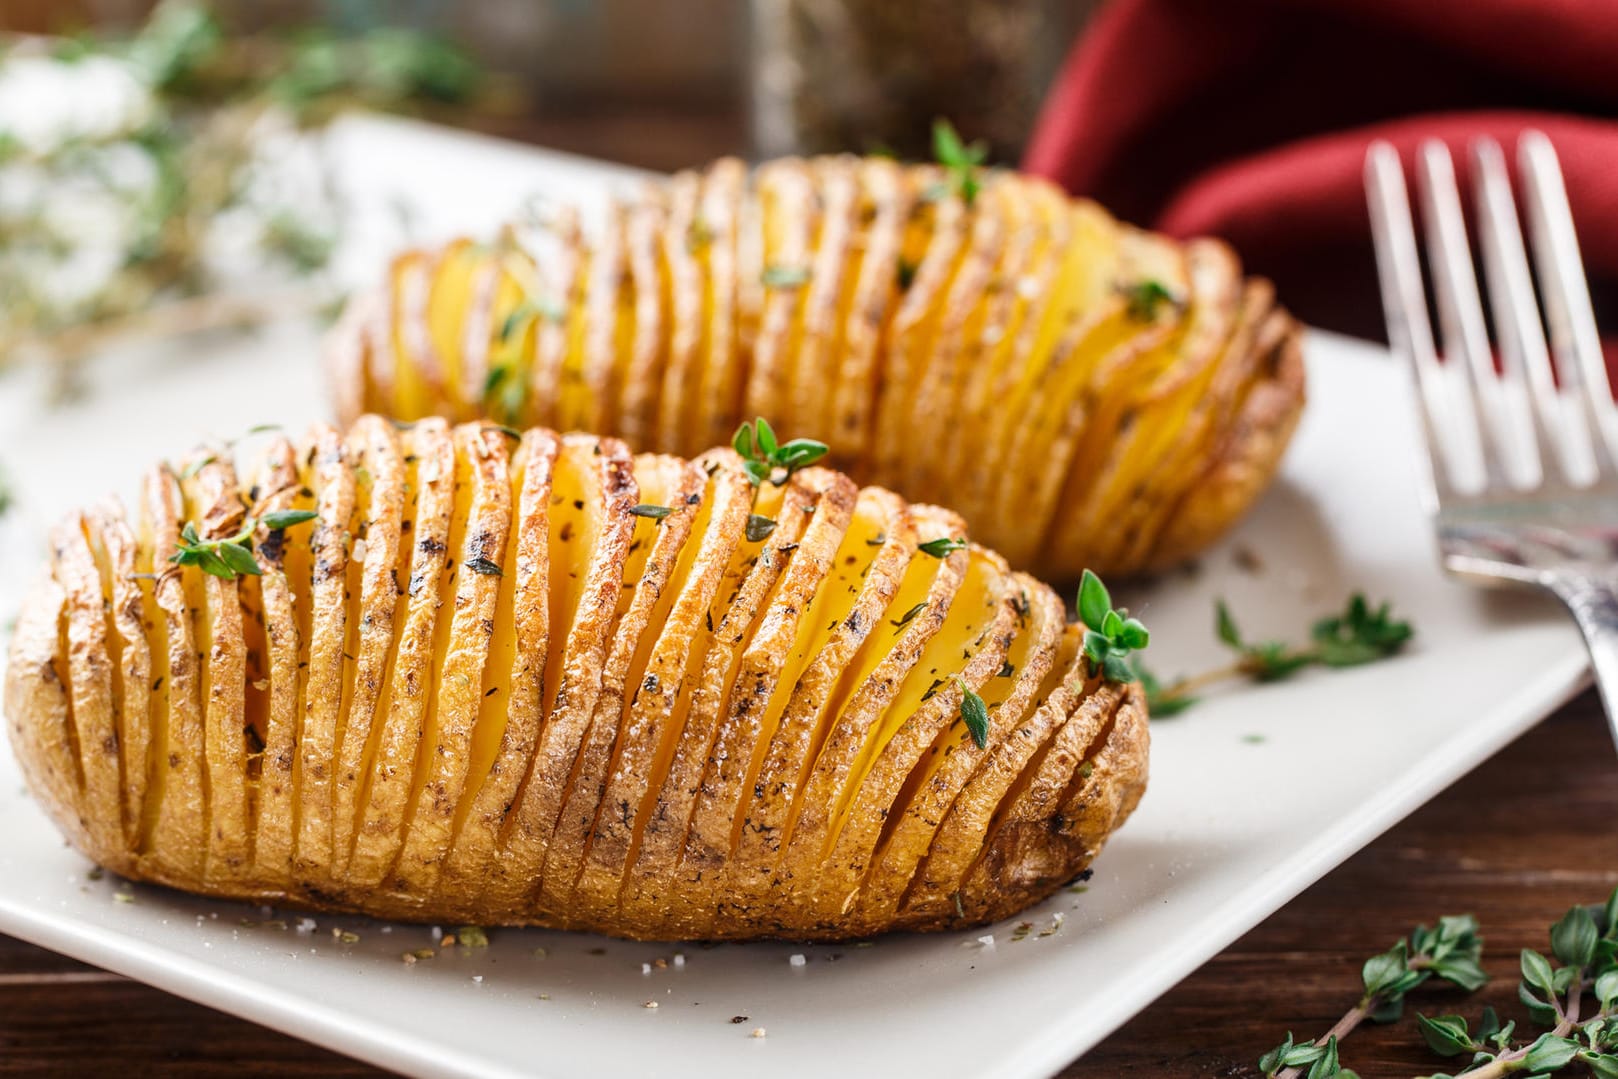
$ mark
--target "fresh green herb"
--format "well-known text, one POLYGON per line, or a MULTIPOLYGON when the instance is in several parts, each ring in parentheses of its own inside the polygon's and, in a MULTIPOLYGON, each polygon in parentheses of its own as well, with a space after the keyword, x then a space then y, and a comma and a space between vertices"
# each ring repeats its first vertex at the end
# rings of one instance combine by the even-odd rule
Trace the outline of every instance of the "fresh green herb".
POLYGON ((186 521, 181 530, 178 548, 168 561, 179 566, 194 565, 210 575, 231 581, 240 576, 259 576, 262 572, 252 552, 250 538, 260 524, 270 531, 278 531, 313 519, 319 515, 309 511, 287 511, 270 512, 258 519, 249 516, 235 535, 213 540, 201 540, 195 524, 186 521))
POLYGON ((1472 992, 1488 980, 1479 963, 1483 944, 1475 919, 1469 915, 1442 917, 1435 927, 1418 926, 1408 938, 1398 940, 1391 949, 1365 961, 1361 971, 1363 991, 1359 1000, 1326 1034, 1312 1042, 1295 1043, 1290 1031, 1283 1042, 1262 1056, 1257 1063, 1264 1076, 1279 1079, 1355 1079, 1355 1073, 1338 1064, 1338 1045, 1363 1022, 1390 1023, 1402 1016, 1406 994, 1434 977, 1472 992))
POLYGON ((521 421, 528 394, 528 368, 518 360, 492 365, 485 379, 482 396, 485 407, 493 414, 508 424, 515 425, 521 421))
POLYGON ((500 565, 485 557, 479 556, 464 563, 468 568, 481 575, 494 576, 503 576, 503 571, 500 565))
POLYGON ((897 628, 901 628, 909 623, 918 615, 928 608, 928 604, 925 600, 918 603, 905 612, 898 620, 892 620, 892 624, 897 628))
POLYGON ((744 422, 733 435, 732 446, 743 459, 744 467, 755 488, 767 481, 778 486, 783 485, 792 474, 825 456, 829 449, 826 444, 810 439, 793 439, 780 444, 769 422, 759 416, 753 423, 744 422))
POLYGON ((1238 654, 1235 662, 1196 675, 1179 678, 1166 684, 1136 662, 1133 670, 1146 692, 1148 709, 1154 717, 1163 718, 1183 712, 1198 700, 1197 692, 1212 684, 1236 678, 1268 683, 1285 679, 1310 666, 1349 667, 1381 660, 1398 653, 1415 635, 1411 623, 1394 618, 1388 603, 1372 608, 1361 593, 1353 594, 1341 613, 1317 619, 1311 630, 1311 644, 1297 648, 1281 641, 1249 641, 1244 637, 1224 600, 1215 601, 1215 633, 1219 640, 1238 654))
POLYGON ((988 145, 981 140, 968 144, 963 143, 957 131, 947 120, 940 118, 933 122, 933 148, 935 158, 946 170, 946 192, 958 196, 966 205, 971 205, 981 188, 978 171, 988 157, 988 145))
POLYGON ((542 318, 554 324, 559 324, 565 321, 567 312, 565 306, 553 299, 530 296, 521 301, 504 319, 497 336, 500 343, 507 343, 524 327, 536 318, 542 318))
POLYGON ((809 281, 810 273, 808 267, 782 264, 773 264, 764 268, 761 274, 761 283, 767 287, 789 289, 800 287, 809 281))
POLYGON ((1148 279, 1118 286, 1127 301, 1127 312, 1130 318, 1142 322, 1151 322, 1156 320, 1161 306, 1166 303, 1177 309, 1181 303, 1180 299, 1158 280, 1148 279))
POLYGON ((909 259, 899 258, 897 265, 896 275, 898 288, 902 291, 908 290, 913 283, 918 269, 918 264, 909 259))
POLYGON ((319 515, 315 511, 303 510, 278 510, 264 514, 258 521, 268 530, 277 531, 316 519, 319 515))
POLYGON ((687 250, 694 253, 712 242, 714 238, 714 232, 710 225, 701 217, 694 217, 688 227, 686 239, 687 250))
POLYGON ((487 948, 489 944, 488 935, 483 927, 471 925, 459 927, 455 932, 457 943, 463 948, 487 948))
MULTIPOLYGON (((1616 889, 1602 905, 1573 907, 1549 929, 1550 956, 1526 948, 1520 953, 1517 995, 1538 1031, 1519 1034, 1516 1021, 1502 1022, 1493 1008, 1483 1008, 1474 1027, 1462 1014, 1416 1015, 1416 1028, 1426 1046, 1440 1058, 1469 1058, 1459 1073, 1436 1073, 1428 1079, 1493 1079, 1522 1074, 1537 1079, 1559 1074, 1589 1074, 1601 1079, 1618 1079, 1618 893, 1616 889)), ((1264 1075, 1281 1079, 1330 1079, 1354 1074, 1338 1066, 1316 1073, 1308 1049, 1344 1039, 1361 1021, 1390 1022, 1399 1017, 1404 996, 1428 977, 1438 977, 1471 993, 1487 981, 1479 963, 1482 941, 1470 916, 1442 919, 1434 929, 1420 928, 1391 951, 1367 961, 1364 968, 1365 995, 1323 1040, 1298 1046, 1289 1038, 1259 1060, 1264 1075)))
POLYGON ((954 552, 968 549, 969 543, 963 538, 941 537, 933 540, 918 544, 918 550, 933 557, 942 559, 954 552))
POLYGON ((750 542, 756 543, 761 542, 769 537, 776 527, 777 522, 770 518, 755 514, 750 514, 747 520, 745 528, 746 539, 750 542))
POLYGON ((1098 670, 1111 682, 1129 682, 1135 680, 1136 672, 1128 657, 1131 653, 1145 649, 1150 642, 1150 634, 1144 624, 1129 615, 1127 608, 1113 609, 1110 593, 1097 575, 1086 568, 1082 576, 1077 601, 1078 614, 1087 628, 1084 636, 1083 649, 1094 670, 1098 670))
POLYGON ((630 508, 630 513, 637 516, 660 521, 668 517, 673 511, 671 507, 642 503, 630 508))
POLYGON ((0 517, 4 517, 12 507, 14 498, 10 484, 4 471, 0 469, 0 517))
POLYGON ((989 724, 988 712, 983 698, 966 685, 963 679, 957 677, 957 682, 962 692, 960 707, 960 715, 979 750, 987 747, 989 724))
POLYGON ((209 454, 198 458, 189 463, 180 473, 180 479, 187 480, 195 478, 201 470, 217 460, 216 455, 209 454))

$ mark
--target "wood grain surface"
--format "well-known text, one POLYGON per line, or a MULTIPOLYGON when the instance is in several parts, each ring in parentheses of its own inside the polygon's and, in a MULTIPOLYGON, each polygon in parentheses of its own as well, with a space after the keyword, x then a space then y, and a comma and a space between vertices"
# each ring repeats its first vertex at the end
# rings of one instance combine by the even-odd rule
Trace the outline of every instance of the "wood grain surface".
MULTIPOLYGON (((1491 1003, 1506 1017, 1522 1018, 1515 996, 1517 952, 1524 947, 1546 948, 1546 929, 1569 905, 1602 899, 1618 882, 1618 760, 1598 701, 1587 692, 1251 931, 1065 1072, 1066 1079, 1256 1077, 1255 1059, 1289 1029, 1306 1038, 1325 1030, 1358 995, 1360 963, 1415 925, 1446 913, 1473 912, 1482 921, 1490 985, 1471 998, 1455 990, 1423 987, 1412 994, 1410 1011, 1475 1013, 1491 1003)), ((279 1034, 7 938, 0 938, 0 1075, 105 1076, 110 1065, 127 1075, 343 1077, 383 1073, 279 1034)), ((1343 1061, 1367 1079, 1428 1073, 1438 1069, 1408 1019, 1392 1026, 1363 1028, 1346 1043, 1343 1061)))

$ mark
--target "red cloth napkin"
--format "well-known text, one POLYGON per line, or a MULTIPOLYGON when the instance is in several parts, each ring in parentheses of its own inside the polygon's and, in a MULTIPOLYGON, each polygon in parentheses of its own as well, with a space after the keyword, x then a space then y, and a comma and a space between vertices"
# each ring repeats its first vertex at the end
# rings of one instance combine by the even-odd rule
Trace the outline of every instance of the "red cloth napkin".
POLYGON ((1600 323, 1610 335, 1618 331, 1618 3, 1614 0, 1112 0, 1077 43, 1044 106, 1023 166, 1100 201, 1123 218, 1181 236, 1213 234, 1233 242, 1251 271, 1275 278, 1282 300, 1310 323, 1368 336, 1384 337, 1362 178, 1365 149, 1374 138, 1389 139, 1409 161, 1420 140, 1435 136, 1449 144, 1465 183, 1465 146, 1476 135, 1494 136, 1511 156, 1517 134, 1528 127, 1546 131, 1560 155, 1600 323))

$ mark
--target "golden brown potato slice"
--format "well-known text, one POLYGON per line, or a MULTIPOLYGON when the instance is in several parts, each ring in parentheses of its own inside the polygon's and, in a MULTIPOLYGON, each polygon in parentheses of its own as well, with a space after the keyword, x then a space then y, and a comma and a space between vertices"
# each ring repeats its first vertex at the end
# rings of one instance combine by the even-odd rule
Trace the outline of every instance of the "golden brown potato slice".
MULTIPOLYGON (((456 476, 455 449, 447 424, 435 419, 422 421, 402 433, 407 488, 413 493, 400 526, 409 548, 405 589, 407 597, 391 675, 379 696, 376 711, 382 725, 380 739, 358 797, 358 827, 347 875, 349 887, 377 889, 396 863, 404 837, 404 825, 424 749, 423 734, 429 701, 435 692, 433 676, 440 611, 455 561, 450 542, 456 476)), ((442 622, 447 626, 451 612, 444 612, 442 622)))
POLYGON ((638 518, 628 512, 638 501, 631 454, 619 441, 580 435, 566 436, 554 470, 550 525, 549 603, 553 621, 547 668, 547 674, 542 723, 528 772, 517 792, 505 837, 504 858, 512 868, 508 876, 495 882, 497 901, 534 903, 537 880, 575 771, 578 751, 598 698, 630 544, 638 518))
POLYGON ((575 772, 540 874, 543 907, 560 911, 578 909, 570 903, 601 809, 618 735, 619 720, 640 681, 632 669, 633 661, 677 565, 700 509, 707 478, 701 469, 681 459, 667 456, 641 456, 635 462, 636 493, 644 505, 670 511, 663 517, 639 517, 625 567, 624 590, 593 713, 579 747, 575 772))
MULTIPOLYGON (((912 362, 915 368, 911 381, 911 398, 906 406, 911 431, 951 430, 955 399, 960 396, 963 377, 962 348, 964 341, 978 332, 985 295, 1003 254, 1006 226, 997 205, 1003 186, 995 186, 977 196, 961 258, 945 290, 937 297, 941 306, 931 331, 931 344, 919 347, 912 362)), ((908 452, 902 486, 922 498, 945 501, 955 477, 940 467, 944 458, 932 440, 912 438, 905 443, 908 452)))
POLYGON ((348 601, 357 602, 358 616, 348 627, 348 685, 337 742, 332 819, 332 862, 336 879, 346 876, 354 845, 360 792, 370 770, 383 725, 377 706, 395 661, 395 614, 400 598, 399 568, 406 494, 406 470, 396 431, 390 423, 374 416, 364 418, 349 431, 347 453, 355 464, 358 528, 348 569, 348 601))
MULTIPOLYGON (((266 889, 281 886, 290 879, 294 838, 292 831, 295 763, 301 719, 300 669, 304 652, 292 580, 303 576, 295 567, 307 562, 299 553, 307 551, 307 534, 312 526, 306 523, 279 530, 260 529, 252 538, 262 575, 259 581, 260 612, 263 619, 268 697, 265 708, 254 833, 254 876, 266 889)), ((257 520, 274 511, 312 511, 312 493, 301 485, 293 445, 277 435, 264 452, 253 485, 259 496, 251 511, 257 520)))
POLYGON ((505 435, 493 428, 468 423, 454 428, 455 502, 449 529, 449 550, 454 557, 445 586, 453 588, 452 613, 440 612, 434 643, 433 678, 438 692, 427 702, 421 738, 434 751, 417 762, 403 833, 403 847, 391 876, 392 886, 403 893, 430 894, 450 843, 456 811, 465 788, 475 728, 482 699, 482 676, 490 657, 511 512, 505 435))
MULTIPOLYGON (((896 486, 903 487, 915 433, 911 423, 912 402, 935 343, 945 297, 961 265, 972 225, 968 209, 958 196, 951 194, 914 204, 900 256, 916 268, 913 279, 899 301, 884 342, 886 353, 879 388, 875 431, 870 456, 871 474, 892 477, 896 486)), ((941 182, 941 175, 928 174, 920 179, 927 188, 941 182)))
POLYGON ((314 492, 319 519, 313 523, 310 565, 308 651, 302 689, 303 711, 295 769, 293 806, 295 819, 294 871, 314 885, 330 884, 333 792, 337 741, 342 717, 348 625, 348 552, 355 507, 355 478, 341 434, 323 425, 311 430, 307 452, 306 483, 314 492))
POLYGON ((710 642, 699 675, 690 687, 690 704, 657 786, 656 800, 640 830, 620 901, 622 916, 631 924, 663 918, 671 897, 682 884, 700 885, 700 881, 685 881, 680 875, 687 839, 712 747, 751 637, 767 609, 771 595, 815 510, 817 491, 803 482, 790 482, 784 489, 767 484, 759 489, 753 514, 777 522, 767 536, 737 545, 708 617, 710 642))
MULTIPOLYGON (((1124 359, 1111 355, 1094 374, 1102 403, 1086 426, 1075 469, 1088 470, 1095 480, 1080 492, 1070 479, 1066 496, 1072 500, 1064 511, 1044 512, 1039 519, 1052 521, 1056 531, 1047 535, 1046 542, 1060 544, 1061 530, 1084 529, 1083 535, 1097 532, 1101 521, 1122 524, 1127 501, 1139 500, 1146 477, 1160 466, 1160 458, 1183 425, 1192 402, 1204 392, 1232 328, 1239 298, 1240 279, 1236 262, 1223 245, 1213 241, 1196 241, 1184 248, 1188 285, 1185 315, 1174 336, 1160 347, 1132 353, 1124 359)), ((1108 539, 1096 542, 1097 557, 1106 562, 1113 546, 1108 539)))
MULTIPOLYGON (((859 188, 853 159, 827 158, 803 166, 807 178, 819 195, 819 215, 812 252, 805 254, 809 270, 803 289, 803 307, 795 340, 789 340, 785 358, 786 387, 778 416, 792 418, 795 428, 820 433, 828 430, 840 331, 854 282, 858 280, 860 253, 854 245, 859 209, 859 188)), ((710 427, 710 442, 721 442, 729 432, 715 435, 710 427)))
POLYGON ((831 843, 813 899, 815 912, 821 920, 838 920, 852 928, 863 925, 856 904, 881 842, 899 822, 894 813, 905 805, 925 774, 924 759, 941 734, 962 720, 963 686, 976 691, 1003 668, 1017 615, 1018 588, 1000 560, 974 548, 957 596, 943 624, 908 671, 892 706, 875 727, 875 737, 854 772, 840 820, 833 824, 831 843))
POLYGON ((900 900, 914 881, 917 867, 930 849, 940 825, 989 756, 1000 751, 1031 711, 1037 711, 1038 693, 1056 657, 1066 624, 1063 604, 1051 591, 1037 589, 1029 578, 1013 574, 1011 603, 1015 631, 1002 654, 1001 664, 975 687, 986 707, 989 723, 985 745, 980 748, 959 715, 935 740, 925 760, 908 782, 909 800, 897 800, 889 811, 880 845, 865 875, 857 907, 857 918, 866 925, 886 924, 895 918, 900 900))
POLYGON ((502 588, 495 616, 496 630, 487 667, 466 790, 457 809, 452 844, 437 886, 439 895, 470 895, 486 887, 491 876, 508 881, 513 877, 502 858, 501 836, 538 738, 552 629, 550 614, 550 506, 554 468, 562 443, 552 432, 536 429, 525 434, 509 464, 515 521, 502 568, 502 588))
MULTIPOLYGON (((199 691, 204 708, 205 786, 209 830, 204 880, 228 883, 247 874, 250 863, 246 764, 249 750, 246 734, 246 652, 242 607, 236 580, 197 574, 201 603, 193 608, 197 651, 203 658, 199 691)), ((233 465, 225 457, 214 457, 182 482, 197 530, 204 540, 223 539, 239 533, 245 520, 245 510, 233 465)))
POLYGON ((146 601, 137 572, 138 544, 117 501, 109 499, 86 515, 87 533, 100 570, 103 594, 107 602, 108 632, 115 664, 112 670, 115 708, 124 841, 131 849, 138 847, 146 797, 150 759, 152 657, 147 637, 146 601))
POLYGON ((626 356, 618 404, 618 424, 627 443, 635 447, 655 444, 660 396, 666 362, 670 313, 668 282, 663 272, 660 248, 667 212, 661 189, 650 184, 630 208, 626 229, 627 258, 634 299, 633 338, 626 356))
POLYGON ((886 322, 915 271, 915 266, 901 258, 901 246, 916 192, 906 181, 900 166, 887 158, 864 159, 859 167, 863 229, 856 239, 862 250, 854 292, 844 319, 831 403, 831 413, 826 439, 831 447, 830 462, 863 476, 867 473, 865 465, 874 426, 874 413, 878 392, 881 353, 886 322))
POLYGON ((745 542, 744 533, 754 491, 742 474, 734 454, 722 450, 705 463, 724 462, 724 467, 702 468, 708 474, 707 491, 692 529, 635 656, 629 684, 637 688, 620 721, 616 749, 596 826, 576 888, 575 903, 586 910, 614 910, 627 868, 654 809, 656 799, 682 737, 687 713, 713 632, 715 601, 728 567, 745 542))
POLYGON ((689 240, 694 230, 700 234, 698 208, 702 186, 701 174, 684 171, 673 178, 669 190, 669 209, 662 236, 662 257, 668 281, 666 296, 669 315, 667 358, 658 403, 658 416, 655 439, 645 445, 663 445, 676 452, 687 449, 686 441, 690 436, 689 416, 693 410, 694 388, 700 384, 699 368, 704 331, 702 306, 703 284, 699 265, 689 240))
POLYGON ((201 880, 207 843, 204 791, 204 734, 199 685, 201 673, 190 613, 193 606, 183 579, 202 575, 195 567, 178 568, 169 564, 178 540, 185 508, 176 476, 165 464, 148 471, 143 492, 143 540, 153 551, 150 571, 159 574, 154 584, 155 604, 161 613, 165 649, 157 670, 153 716, 163 718, 154 732, 153 751, 158 764, 148 797, 156 815, 143 824, 144 849, 150 853, 153 874, 160 880, 201 880))
POLYGON ((1112 556, 1143 562, 1149 558, 1166 517, 1173 510, 1173 493, 1178 487, 1177 477, 1196 468, 1209 452, 1211 433, 1228 423, 1245 387, 1251 384, 1258 366, 1257 336, 1273 305, 1273 290, 1266 280, 1254 279, 1244 285, 1232 328, 1207 377, 1194 391, 1181 391, 1187 397, 1173 419, 1165 416, 1162 452, 1155 467, 1145 470, 1134 488, 1137 492, 1125 505, 1117 539, 1109 545, 1112 556))
MULTIPOLYGON (((1077 691, 1066 682, 1081 648, 1082 626, 1058 627, 1052 660, 1033 692, 1033 706, 1021 723, 982 756, 973 775, 940 822, 925 856, 900 903, 902 919, 950 918, 961 915, 954 905, 965 875, 981 849, 997 812, 1021 793, 1018 783, 1031 781, 1035 769, 1030 766, 1050 745, 1077 707, 1077 691)), ((1021 673, 1010 663, 996 677, 1007 680, 1021 673)))
MULTIPOLYGON (((800 159, 786 159, 765 165, 758 174, 757 185, 761 216, 763 265, 759 279, 764 291, 758 334, 752 353, 743 402, 743 416, 783 417, 790 404, 791 368, 796 340, 801 335, 804 301, 814 270, 812 261, 817 224, 814 189, 808 170, 800 159)), ((674 391, 673 383, 664 390, 666 394, 674 391)))
POLYGON ((737 233, 746 168, 739 160, 727 158, 713 164, 704 178, 699 210, 688 234, 688 245, 697 261, 703 282, 702 320, 706 328, 706 337, 698 371, 682 384, 681 393, 691 398, 690 434, 686 441, 690 449, 723 444, 732 436, 741 404, 745 360, 738 343, 738 266, 737 233))
MULTIPOLYGON (((731 676, 729 693, 722 701, 676 879, 677 888, 724 893, 723 878, 740 840, 742 801, 755 783, 765 750, 773 738, 787 692, 796 684, 820 636, 815 632, 825 611, 815 607, 852 518, 859 488, 845 475, 814 467, 796 476, 791 483, 803 488, 814 507, 808 524, 789 549, 777 546, 771 558, 785 556, 786 564, 731 676)), ((783 504, 782 513, 793 513, 791 496, 783 504)))
POLYGON ((91 841, 102 846, 112 845, 123 833, 117 719, 119 704, 112 677, 117 658, 112 654, 106 618, 102 578, 86 536, 87 521, 77 512, 62 521, 52 533, 51 542, 54 576, 65 588, 66 621, 63 652, 67 673, 70 707, 69 737, 76 749, 79 775, 82 779, 85 824, 91 841))
MULTIPOLYGON (((888 609, 886 624, 868 639, 845 674, 829 706, 833 719, 793 806, 776 871, 796 904, 811 905, 823 883, 822 876, 850 799, 864 775, 885 719, 915 666, 944 627, 960 591, 970 558, 959 550, 941 559, 919 553, 911 556, 899 590, 888 609)), ((963 524, 954 515, 929 507, 913 507, 914 541, 918 545, 960 536, 963 524)))
POLYGON ((67 619, 67 593, 51 572, 42 573, 26 597, 13 632, 6 671, 4 702, 8 733, 26 783, 48 815, 72 845, 82 850, 95 850, 87 826, 80 766, 73 728, 66 657, 62 629, 67 619))
POLYGON ((735 846, 724 883, 739 908, 764 909, 769 904, 798 794, 829 733, 832 703, 868 638, 899 630, 919 613, 913 604, 891 620, 883 619, 904 582, 912 559, 929 557, 915 553, 916 533, 907 502, 878 487, 860 491, 853 518, 799 634, 810 634, 809 642, 794 651, 797 662, 782 671, 768 708, 780 716, 763 725, 774 732, 754 752, 763 756, 744 792, 735 846))

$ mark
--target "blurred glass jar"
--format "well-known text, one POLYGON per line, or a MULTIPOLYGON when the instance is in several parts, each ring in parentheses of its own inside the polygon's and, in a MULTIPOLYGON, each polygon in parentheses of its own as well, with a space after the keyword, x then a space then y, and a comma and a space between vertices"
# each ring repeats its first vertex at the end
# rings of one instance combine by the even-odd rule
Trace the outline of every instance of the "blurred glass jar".
POLYGON ((930 158, 932 120, 947 117, 967 139, 987 139, 993 161, 1012 162, 1020 155, 1039 103, 1077 29, 1100 0, 750 0, 752 38, 750 103, 754 152, 761 158, 795 153, 891 151, 904 158, 930 158))

